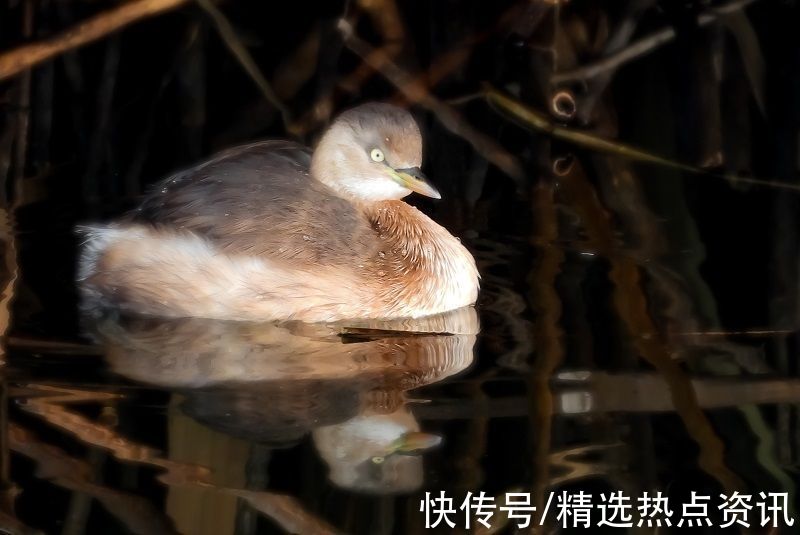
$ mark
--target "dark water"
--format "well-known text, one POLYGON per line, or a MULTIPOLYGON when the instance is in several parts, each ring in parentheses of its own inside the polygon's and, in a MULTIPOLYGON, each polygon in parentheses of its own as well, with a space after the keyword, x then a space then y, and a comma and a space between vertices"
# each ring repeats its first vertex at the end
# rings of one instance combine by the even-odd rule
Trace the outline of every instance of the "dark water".
MULTIPOLYGON (((785 508, 789 521, 796 515, 799 380, 795 378, 795 331, 790 322, 764 312, 775 305, 763 281, 762 234, 742 235, 736 248, 721 247, 738 216, 722 209, 714 218, 679 216, 693 208, 673 199, 672 218, 659 215, 644 187, 621 182, 609 207, 599 201, 603 195, 577 164, 567 173, 532 189, 530 205, 518 208, 532 219, 530 236, 466 230, 464 239, 477 256, 483 279, 479 306, 420 321, 314 326, 296 324, 270 325, 108 316, 80 323, 72 278, 73 239, 58 220, 72 217, 62 203, 47 201, 21 212, 18 235, 7 243, 5 281, 17 276, 3 387, 4 500, 15 503, 16 519, 6 514, 2 523, 9 532, 84 533, 420 533, 436 519, 434 498, 451 497, 453 531, 548 533, 585 522, 599 530, 600 506, 615 492, 631 499, 630 531, 665 532, 639 506, 639 498, 661 492, 669 501, 673 530, 693 492, 709 499, 699 531, 714 532, 731 519, 718 506, 735 492, 750 496, 749 531, 736 523, 730 530, 791 534, 782 517, 762 528, 759 492, 787 493, 785 508), (500 510, 511 491, 537 508, 527 529, 500 510), (472 509, 468 530, 463 501, 481 493, 496 506, 485 529, 472 509), (558 499, 579 508, 582 491, 593 507, 559 517, 558 499), (40 301, 24 295, 33 288, 40 301)), ((749 191, 740 197, 767 205, 785 193, 749 191)), ((712 181, 705 193, 728 188, 712 181)), ((436 530, 452 530, 443 517, 436 530)))

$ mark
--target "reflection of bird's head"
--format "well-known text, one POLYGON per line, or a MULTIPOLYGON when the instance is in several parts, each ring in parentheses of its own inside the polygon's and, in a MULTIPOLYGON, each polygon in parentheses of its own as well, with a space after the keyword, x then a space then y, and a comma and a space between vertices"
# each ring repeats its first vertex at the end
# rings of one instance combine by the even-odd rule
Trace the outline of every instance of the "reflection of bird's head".
POLYGON ((361 415, 341 424, 317 428, 313 433, 314 442, 319 453, 330 468, 330 479, 336 485, 342 488, 378 493, 412 492, 421 486, 423 481, 422 458, 416 454, 439 443, 439 436, 419 432, 419 426, 411 414, 404 407, 391 414, 361 415))
POLYGON ((357 107, 342 113, 325 133, 319 143, 312 158, 311 171, 313 176, 330 187, 340 196, 352 200, 367 202, 397 199, 407 196, 413 191, 434 198, 440 198, 438 191, 426 181, 420 170, 422 159, 422 140, 418 126, 409 111, 387 104, 370 103, 357 107))

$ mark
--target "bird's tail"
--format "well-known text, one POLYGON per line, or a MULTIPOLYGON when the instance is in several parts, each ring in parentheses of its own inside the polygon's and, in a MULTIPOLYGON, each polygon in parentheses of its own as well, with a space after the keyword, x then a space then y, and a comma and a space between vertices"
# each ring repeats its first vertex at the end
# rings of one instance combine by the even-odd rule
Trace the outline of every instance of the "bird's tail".
POLYGON ((264 258, 227 255, 214 248, 210 243, 194 234, 163 231, 142 225, 81 226, 78 231, 84 238, 78 269, 83 310, 90 313, 112 307, 137 313, 165 317, 200 317, 235 320, 250 320, 301 319, 305 321, 329 321, 351 307, 355 298, 352 288, 358 284, 343 284, 335 277, 327 277, 319 272, 309 273, 279 265, 264 258))

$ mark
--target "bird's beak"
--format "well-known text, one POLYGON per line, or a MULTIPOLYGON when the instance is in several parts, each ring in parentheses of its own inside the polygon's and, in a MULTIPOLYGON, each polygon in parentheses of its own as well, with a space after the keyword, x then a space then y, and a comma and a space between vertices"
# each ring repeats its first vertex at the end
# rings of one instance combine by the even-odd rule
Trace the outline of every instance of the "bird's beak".
POLYGON ((394 442, 391 447, 392 453, 404 455, 411 455, 418 454, 424 451, 439 445, 442 441, 442 437, 438 435, 413 431, 406 433, 394 442))
POLYGON ((427 180, 425 176, 421 171, 419 167, 412 167, 414 168, 392 169, 391 172, 394 179, 403 186, 422 195, 436 199, 441 199, 441 195, 427 180))

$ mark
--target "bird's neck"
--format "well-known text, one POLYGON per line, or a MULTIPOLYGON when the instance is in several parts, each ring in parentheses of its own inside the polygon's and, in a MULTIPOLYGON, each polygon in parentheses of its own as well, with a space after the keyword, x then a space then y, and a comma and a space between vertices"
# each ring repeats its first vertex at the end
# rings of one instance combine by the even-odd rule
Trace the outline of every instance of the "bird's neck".
POLYGON ((408 258, 416 265, 420 267, 439 262, 440 257, 453 242, 459 243, 448 231, 436 223, 416 208, 402 201, 389 200, 370 204, 364 208, 368 218, 380 237, 391 249, 395 253, 408 258))

